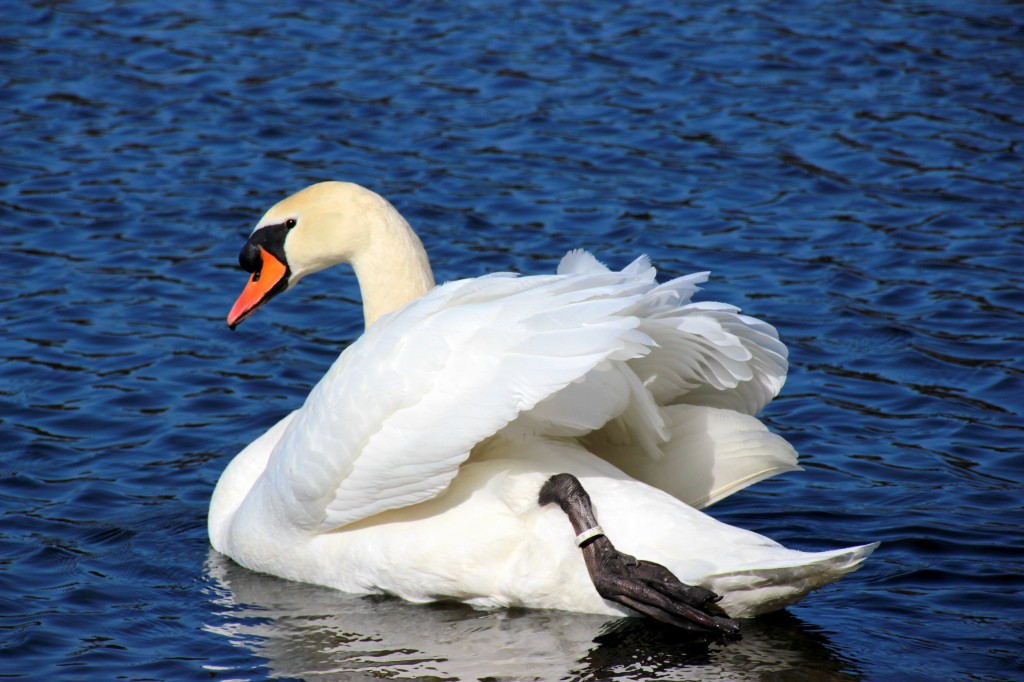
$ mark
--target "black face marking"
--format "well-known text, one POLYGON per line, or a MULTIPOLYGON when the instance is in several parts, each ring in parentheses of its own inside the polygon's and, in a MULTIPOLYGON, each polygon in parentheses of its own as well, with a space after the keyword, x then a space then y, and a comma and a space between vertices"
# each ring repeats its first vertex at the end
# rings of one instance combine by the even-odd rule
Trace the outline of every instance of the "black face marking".
POLYGON ((262 259, 260 252, 260 246, 287 267, 288 265, 284 251, 284 242, 289 230, 295 225, 295 220, 291 219, 287 222, 263 227, 255 231, 249 238, 243 247, 239 255, 239 263, 242 269, 249 273, 259 272, 262 267, 262 259))

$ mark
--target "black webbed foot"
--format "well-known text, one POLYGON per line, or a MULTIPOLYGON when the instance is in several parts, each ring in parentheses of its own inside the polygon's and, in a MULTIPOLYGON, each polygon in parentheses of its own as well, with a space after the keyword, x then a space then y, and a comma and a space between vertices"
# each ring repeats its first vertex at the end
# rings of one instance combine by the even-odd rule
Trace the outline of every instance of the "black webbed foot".
POLYGON ((693 631, 735 637, 739 635, 738 623, 726 616, 715 604, 720 598, 707 589, 682 583, 665 566, 636 558, 618 551, 600 529, 596 521, 589 496, 576 477, 568 474, 558 474, 547 481, 540 491, 539 500, 540 505, 557 503, 568 516, 575 530, 590 575, 599 594, 603 597, 663 622, 693 631))

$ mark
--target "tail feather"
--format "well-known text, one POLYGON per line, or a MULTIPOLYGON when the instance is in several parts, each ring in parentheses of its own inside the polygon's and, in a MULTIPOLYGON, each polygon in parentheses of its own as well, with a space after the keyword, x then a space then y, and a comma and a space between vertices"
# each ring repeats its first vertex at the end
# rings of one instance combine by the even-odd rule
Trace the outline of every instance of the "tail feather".
POLYGON ((701 585, 723 596, 719 605, 733 618, 752 617, 779 609, 797 602, 810 591, 829 584, 858 569, 880 543, 875 543, 835 550, 816 552, 804 552, 782 549, 777 559, 760 560, 747 567, 734 568, 726 572, 709 575, 701 585))

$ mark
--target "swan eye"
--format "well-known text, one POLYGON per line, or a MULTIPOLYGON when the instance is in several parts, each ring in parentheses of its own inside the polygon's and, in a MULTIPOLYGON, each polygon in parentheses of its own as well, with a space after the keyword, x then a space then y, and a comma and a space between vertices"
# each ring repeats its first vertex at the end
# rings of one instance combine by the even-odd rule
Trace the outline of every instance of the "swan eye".
POLYGON ((295 219, 288 219, 285 224, 286 228, 290 230, 294 228, 297 224, 297 220, 295 219))

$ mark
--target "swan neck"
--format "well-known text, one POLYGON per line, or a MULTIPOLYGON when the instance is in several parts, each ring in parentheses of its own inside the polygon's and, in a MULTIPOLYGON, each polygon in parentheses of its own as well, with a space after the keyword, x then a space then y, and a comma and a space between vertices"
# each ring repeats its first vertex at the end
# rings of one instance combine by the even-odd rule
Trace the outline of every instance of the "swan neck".
POLYGON ((369 239, 364 248, 351 261, 358 281, 362 297, 365 325, 367 329, 381 317, 403 306, 421 296, 434 287, 435 282, 429 260, 421 241, 401 215, 388 204, 387 210, 383 211, 378 222, 370 232, 369 239))

